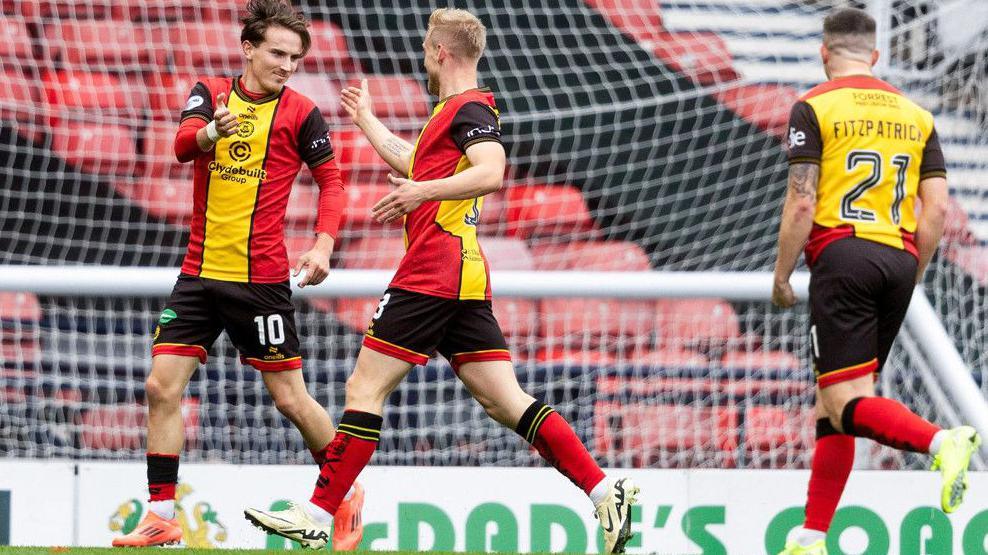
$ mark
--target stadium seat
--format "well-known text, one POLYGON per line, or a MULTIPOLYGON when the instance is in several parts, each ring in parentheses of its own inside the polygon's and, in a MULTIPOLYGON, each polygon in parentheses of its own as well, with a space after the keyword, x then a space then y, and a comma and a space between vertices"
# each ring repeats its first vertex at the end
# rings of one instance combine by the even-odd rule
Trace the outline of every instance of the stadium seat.
POLYGON ((19 0, 19 10, 23 16, 30 19, 41 18, 59 18, 68 20, 73 19, 103 19, 112 15, 111 5, 107 2, 81 2, 77 0, 19 0))
POLYGON ((147 128, 144 135, 141 160, 143 168, 143 175, 156 179, 165 178, 183 178, 192 181, 193 163, 179 163, 176 157, 174 145, 176 126, 172 124, 165 124, 161 122, 152 122, 147 128))
POLYGON ((661 299, 656 302, 655 327, 657 334, 658 345, 665 348, 672 347, 693 347, 703 350, 725 347, 728 343, 741 337, 740 326, 737 315, 730 304, 720 299, 661 299))
POLYGON ((814 443, 816 417, 813 408, 809 406, 786 407, 780 406, 748 406, 744 413, 744 446, 749 463, 756 467, 769 468, 793 468, 793 461, 784 460, 787 453, 798 452, 811 448, 814 443))
POLYGON ((183 108, 193 88, 197 82, 197 77, 189 74, 174 74, 154 72, 143 77, 144 86, 147 90, 149 107, 151 111, 152 118, 157 121, 178 122, 183 108))
POLYGON ((361 131, 352 129, 345 129, 332 132, 331 139, 337 162, 340 168, 345 183, 352 183, 356 182, 387 186, 388 184, 386 176, 392 169, 379 155, 361 131))
POLYGON ((572 240, 586 238, 594 228, 594 224, 581 193, 577 188, 567 185, 530 185, 518 183, 507 187, 505 191, 506 235, 526 239, 537 237, 556 237, 565 236, 572 240))
MULTIPOLYGON (((408 77, 381 75, 367 75, 369 93, 374 103, 375 114, 382 119, 412 119, 409 125, 419 130, 431 112, 431 100, 422 83, 418 80, 408 77)), ((351 82, 350 85, 359 85, 359 82, 351 82)))
POLYGON ((609 271, 647 271, 651 269, 648 256, 637 243, 623 241, 575 241, 571 243, 534 245, 532 249, 535 261, 535 268, 539 270, 609 271))
POLYGON ((707 85, 736 81, 740 77, 733 67, 731 54, 724 41, 717 33, 705 32, 688 32, 674 33, 662 32, 642 43, 646 47, 650 46, 656 57, 663 61, 671 68, 681 73, 697 83, 707 85))
MULTIPOLYGON (((84 449, 117 451, 122 449, 137 450, 142 448, 143 438, 146 432, 146 407, 138 404, 117 404, 115 405, 98 405, 90 408, 82 414, 81 427, 81 442, 84 449)), ((199 399, 187 398, 182 400, 181 409, 185 438, 190 448, 198 443, 200 436, 199 399)))
POLYGON ((589 349, 569 348, 555 346, 541 348, 536 352, 535 359, 538 363, 553 364, 578 365, 590 366, 598 368, 602 366, 614 366, 617 361, 616 357, 611 353, 599 350, 589 349))
POLYGON ((64 122, 54 129, 52 135, 52 150, 69 165, 86 172, 108 175, 134 175, 137 155, 135 143, 131 135, 131 130, 125 127, 105 124, 101 125, 68 122, 64 122))
POLYGON ((340 84, 320 74, 299 74, 292 76, 288 84, 293 89, 312 100, 332 126, 339 123, 343 114, 340 98, 340 84))
POLYGON ((152 21, 184 19, 190 20, 201 14, 205 6, 209 4, 214 0, 111 0, 113 17, 117 19, 130 19, 136 21, 152 21))
MULTIPOLYGON (((303 59, 301 64, 304 69, 317 75, 323 76, 324 80, 326 75, 342 75, 353 72, 355 66, 350 54, 345 35, 341 29, 331 22, 325 21, 312 21, 309 30, 312 41, 312 45, 308 53, 303 59)), ((335 87, 333 92, 338 92, 340 87, 335 87)))
POLYGON ((307 186, 296 183, 292 188, 286 210, 285 220, 287 225, 300 231, 311 231, 316 221, 318 209, 319 188, 313 185, 307 186))
POLYGON ((44 32, 47 57, 64 68, 86 70, 94 67, 104 71, 137 71, 150 68, 153 48, 143 27, 126 21, 100 20, 69 20, 54 20, 44 26, 44 32))
POLYGON ((709 407, 692 405, 675 405, 635 403, 624 404, 610 401, 595 402, 594 419, 594 432, 596 452, 603 457, 607 466, 641 467, 733 467, 738 444, 738 409, 732 406, 709 407))
POLYGON ((748 350, 746 351, 728 351, 721 357, 721 364, 724 368, 739 369, 767 372, 789 371, 798 372, 808 367, 799 357, 789 352, 776 350, 748 350))
POLYGON ((40 142, 46 130, 45 121, 38 109, 42 96, 37 82, 27 74, 18 69, 11 68, 0 72, 0 120, 16 123, 17 132, 26 139, 32 142, 40 142))
MULTIPOLYGON (((524 352, 531 343, 538 328, 538 314, 536 301, 531 299, 499 296, 494 292, 493 307, 495 317, 514 352, 524 352)), ((492 271, 529 271, 534 269, 534 261, 525 242, 517 238, 495 237, 480 237, 479 242, 492 271)))
POLYGON ((26 68, 35 64, 33 47, 35 42, 30 33, 27 22, 23 17, 16 15, 1 15, 0 20, 0 57, 3 61, 3 67, 8 68, 15 66, 26 68))
POLYGON ((539 305, 540 319, 540 332, 547 346, 561 345, 570 348, 585 347, 600 347, 610 350, 625 350, 643 347, 651 342, 651 335, 654 329, 655 314, 653 301, 622 301, 611 299, 587 298, 552 298, 541 300, 539 305))
POLYGON ((239 24, 231 22, 200 22, 197 21, 152 28, 152 39, 162 52, 171 54, 176 71, 196 75, 211 74, 217 72, 225 74, 236 74, 241 71, 244 63, 244 56, 239 38, 241 28, 239 24))
POLYGON ((647 349, 648 348, 634 351, 628 355, 627 359, 631 365, 650 366, 673 368, 702 368, 709 366, 709 359, 704 355, 690 350, 679 348, 647 349))
POLYGON ((41 305, 38 298, 35 294, 26 292, 0 292, 0 327, 19 327, 23 324, 36 325, 40 322, 42 315, 41 305))
POLYGON ((783 139, 787 135, 788 123, 791 108, 799 96, 798 92, 790 86, 770 84, 754 84, 733 86, 716 93, 716 98, 722 103, 741 117, 760 128, 783 139))
POLYGON ((50 125, 54 127, 63 119, 79 121, 98 121, 100 125, 109 124, 136 127, 143 123, 146 107, 146 96, 141 88, 133 88, 132 82, 122 80, 110 74, 66 70, 64 71, 46 71, 43 75, 44 98, 49 110, 50 125))
POLYGON ((372 230, 377 233, 390 231, 394 234, 399 234, 402 226, 402 220, 397 220, 388 224, 381 224, 373 220, 371 210, 378 201, 392 191, 393 187, 386 184, 373 184, 346 182, 347 205, 342 217, 341 225, 347 234, 354 235, 372 230))
POLYGON ((480 237, 479 241, 483 252, 490 265, 491 269, 495 271, 528 271, 536 269, 533 257, 526 243, 520 239, 508 237, 480 237))
POLYGON ((659 0, 587 0, 587 4, 594 8, 608 19, 618 29, 638 41, 648 40, 662 29, 663 25, 659 0))
MULTIPOLYGON (((376 269, 392 271, 396 269, 405 252, 404 242, 402 238, 393 238, 368 237, 350 242, 343 252, 342 262, 344 267, 348 269, 376 269)), ((355 331, 362 333, 366 328, 380 301, 378 297, 368 297, 364 298, 342 298, 337 300, 335 310, 339 320, 355 331)))
POLYGON ((119 181, 114 184, 115 191, 140 206, 151 216, 162 219, 177 225, 187 225, 191 217, 193 202, 193 184, 191 179, 146 178, 135 181, 119 181))
POLYGON ((221 23, 228 24, 235 24, 239 25, 240 18, 244 15, 246 3, 240 0, 205 0, 201 8, 201 14, 202 18, 221 23))

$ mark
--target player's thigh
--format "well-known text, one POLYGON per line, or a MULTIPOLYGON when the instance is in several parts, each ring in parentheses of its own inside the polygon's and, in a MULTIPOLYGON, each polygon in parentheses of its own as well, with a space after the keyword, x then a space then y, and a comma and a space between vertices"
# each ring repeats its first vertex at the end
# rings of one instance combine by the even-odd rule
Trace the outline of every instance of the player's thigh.
POLYGON ((917 259, 907 252, 879 245, 882 250, 882 255, 883 268, 887 276, 888 285, 879 303, 878 336, 878 353, 880 369, 883 367, 896 337, 898 334, 905 317, 916 286, 915 279, 918 264, 917 259))
POLYGON ((259 370, 277 372, 302 368, 299 339, 296 325, 295 308, 291 300, 291 290, 288 282, 265 284, 240 283, 209 280, 206 287, 216 291, 217 306, 216 310, 232 342, 239 352, 243 362, 259 370))
POLYGON ((855 398, 875 396, 874 374, 867 374, 852 379, 836 382, 819 390, 819 400, 830 419, 839 422, 846 404, 855 398))
POLYGON ((458 308, 458 301, 398 289, 390 288, 385 292, 371 320, 362 342, 362 352, 367 350, 415 365, 425 365, 436 350, 458 308))
POLYGON ((200 361, 198 357, 181 355, 165 354, 158 354, 153 357, 151 371, 145 384, 148 397, 150 403, 155 403, 163 401, 176 401, 180 399, 192 376, 198 368, 200 361))
POLYGON ((271 396, 276 402, 276 404, 302 401, 310 396, 305 384, 301 368, 281 371, 268 371, 262 372, 262 378, 266 388, 271 396))
MULTIPOLYGON (((193 357, 201 363, 206 363, 208 350, 224 328, 214 309, 214 299, 200 278, 191 276, 182 275, 178 279, 165 307, 160 314, 154 334, 152 348, 152 356, 156 359, 161 355, 173 355, 181 357, 193 357)), ((174 366, 174 362, 160 362, 170 369, 174 366)), ((164 372, 161 377, 167 377, 164 372)))
POLYGON ((518 382, 514 367, 510 361, 495 360, 491 361, 465 362, 459 367, 458 376, 473 397, 487 410, 497 412, 493 415, 501 420, 506 420, 508 425, 514 425, 528 407, 536 400, 523 390, 518 382))
POLYGON ((346 408, 378 413, 383 402, 408 374, 415 364, 405 360, 399 359, 369 348, 365 345, 359 351, 354 369, 346 383, 346 408))
POLYGON ((878 369, 878 300, 875 295, 880 289, 881 276, 868 268, 867 261, 858 257, 859 252, 855 245, 841 245, 853 239, 845 239, 827 247, 815 264, 811 274, 809 302, 810 306, 810 336, 814 373, 821 389, 826 389, 834 384, 867 375, 871 376, 878 369))
POLYGON ((502 331, 494 315, 490 301, 470 300, 472 301, 461 301, 455 314, 451 319, 437 349, 450 363, 457 373, 463 365, 472 362, 487 362, 498 361, 510 363, 511 357, 502 331))

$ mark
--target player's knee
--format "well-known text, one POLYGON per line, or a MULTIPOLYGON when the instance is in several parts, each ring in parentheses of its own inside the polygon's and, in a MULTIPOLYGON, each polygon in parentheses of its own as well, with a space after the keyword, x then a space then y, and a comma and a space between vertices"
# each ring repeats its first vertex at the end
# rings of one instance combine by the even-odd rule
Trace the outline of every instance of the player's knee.
POLYGON ((304 403, 293 394, 282 394, 274 396, 274 402, 277 409, 283 416, 294 422, 299 420, 301 413, 304 409, 304 403))
POLYGON ((356 371, 347 379, 345 387, 346 397, 348 406, 355 404, 363 405, 368 403, 372 403, 382 395, 374 385, 361 377, 356 371))
POLYGON ((166 384, 162 382, 153 374, 147 378, 145 385, 145 390, 149 407, 153 408, 159 406, 171 404, 178 404, 181 397, 181 391, 176 388, 170 387, 166 384))

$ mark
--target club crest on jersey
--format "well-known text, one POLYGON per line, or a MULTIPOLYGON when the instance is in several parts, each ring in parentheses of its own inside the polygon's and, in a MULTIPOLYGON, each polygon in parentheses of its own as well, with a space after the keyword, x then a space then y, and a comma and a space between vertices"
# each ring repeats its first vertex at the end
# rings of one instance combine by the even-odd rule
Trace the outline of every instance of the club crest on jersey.
POLYGON ((242 138, 247 138, 251 136, 254 132, 255 128, 254 124, 249 121, 242 121, 239 126, 237 132, 238 136, 242 138))
POLYGON ((229 155, 234 161, 243 162, 250 158, 251 154, 251 146, 247 143, 242 141, 238 141, 231 144, 229 148, 229 155))

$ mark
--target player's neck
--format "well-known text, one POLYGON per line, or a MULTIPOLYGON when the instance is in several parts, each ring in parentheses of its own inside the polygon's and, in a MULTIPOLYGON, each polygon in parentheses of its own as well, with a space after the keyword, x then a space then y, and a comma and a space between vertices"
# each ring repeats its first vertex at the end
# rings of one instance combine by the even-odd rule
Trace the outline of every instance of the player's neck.
POLYGON ((468 90, 477 88, 478 84, 476 71, 469 72, 465 71, 452 73, 447 76, 441 81, 439 93, 440 99, 445 99, 464 92, 468 90))
POLYGON ((248 68, 240 78, 239 83, 242 90, 252 98, 256 100, 257 99, 262 98, 275 93, 265 91, 259 81, 248 68))
POLYGON ((837 67, 831 67, 829 70, 829 79, 832 80, 848 77, 857 76, 861 76, 874 77, 871 66, 869 64, 861 63, 844 63, 837 67))

